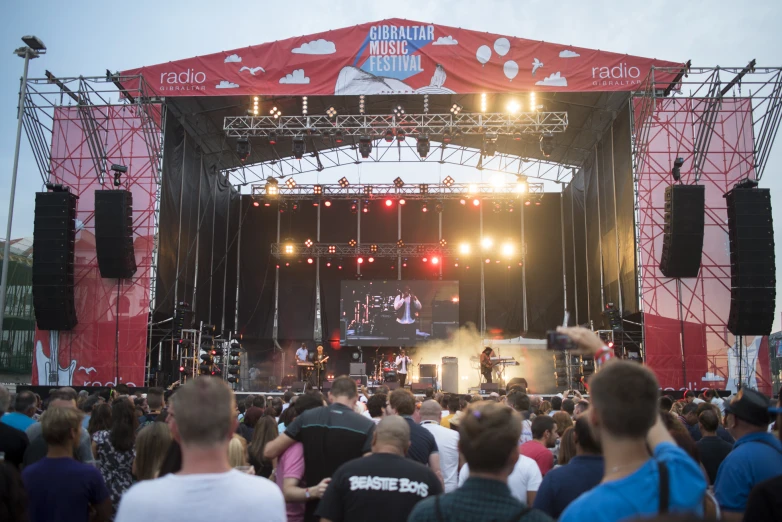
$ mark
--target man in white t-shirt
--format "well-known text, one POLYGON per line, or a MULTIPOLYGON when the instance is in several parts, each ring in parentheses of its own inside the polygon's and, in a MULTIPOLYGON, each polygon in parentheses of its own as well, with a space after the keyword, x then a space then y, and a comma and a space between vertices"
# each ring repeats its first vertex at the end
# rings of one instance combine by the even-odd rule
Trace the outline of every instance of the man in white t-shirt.
POLYGON ((228 446, 238 423, 235 413, 234 394, 222 380, 214 377, 201 377, 184 384, 171 398, 175 416, 170 425, 172 436, 181 446, 182 460, 181 471, 158 479, 139 482, 128 490, 122 498, 115 520, 119 522, 201 522, 212 522, 225 518, 227 508, 233 517, 244 519, 256 518, 262 512, 264 522, 286 522, 285 502, 279 488, 267 479, 231 469, 228 459, 228 446))
POLYGON ((447 494, 458 487, 458 476, 459 454, 458 446, 459 440, 459 432, 440 425, 441 417, 441 407, 435 400, 426 400, 420 408, 420 425, 426 429, 434 436, 440 454, 440 466, 444 482, 444 489, 447 494))
MULTIPOLYGON (((536 462, 532 459, 520 454, 512 472, 508 478, 508 486, 512 494, 515 498, 529 506, 533 505, 535 497, 543 479, 541 472, 536 462)), ((461 469, 459 473, 459 487, 462 486, 469 476, 469 465, 465 464, 461 469)))
POLYGON ((400 354, 396 357, 395 362, 399 379, 400 387, 405 387, 407 372, 408 374, 408 367, 411 362, 411 358, 407 356, 404 348, 400 348, 400 354))

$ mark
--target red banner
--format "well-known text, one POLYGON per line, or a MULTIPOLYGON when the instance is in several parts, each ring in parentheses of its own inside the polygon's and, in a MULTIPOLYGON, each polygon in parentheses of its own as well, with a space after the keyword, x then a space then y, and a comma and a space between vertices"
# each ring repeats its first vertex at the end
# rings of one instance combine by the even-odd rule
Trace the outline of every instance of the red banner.
MULTIPOLYGON (((539 91, 570 92, 630 91, 638 88, 653 66, 674 67, 682 64, 601 51, 398 19, 390 19, 346 28, 125 71, 123 75, 142 74, 154 92, 163 96, 275 95, 462 94, 486 92, 494 93, 539 91)), ((664 81, 675 76, 660 74, 655 80, 664 81)))

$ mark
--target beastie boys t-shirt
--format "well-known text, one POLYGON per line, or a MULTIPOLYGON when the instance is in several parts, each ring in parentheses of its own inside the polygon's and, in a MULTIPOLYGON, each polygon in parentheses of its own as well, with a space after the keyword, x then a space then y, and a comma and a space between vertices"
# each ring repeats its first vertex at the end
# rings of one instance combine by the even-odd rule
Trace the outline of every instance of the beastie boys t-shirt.
POLYGON ((370 520, 374 522, 406 520, 416 503, 429 496, 440 494, 442 490, 441 484, 434 472, 424 465, 394 454, 379 453, 351 461, 343 465, 333 474, 331 482, 317 509, 316 515, 332 521, 363 522, 370 520))

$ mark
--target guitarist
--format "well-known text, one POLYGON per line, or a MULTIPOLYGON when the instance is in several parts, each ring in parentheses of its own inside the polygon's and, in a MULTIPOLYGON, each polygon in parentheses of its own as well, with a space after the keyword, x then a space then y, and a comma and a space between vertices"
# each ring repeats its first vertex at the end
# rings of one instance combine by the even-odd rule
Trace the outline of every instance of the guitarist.
POLYGON ((490 358, 495 356, 493 349, 490 347, 486 347, 483 351, 480 356, 480 367, 481 373, 485 379, 487 383, 492 384, 492 374, 493 364, 490 358))
POLYGON ((315 373, 316 377, 316 388, 321 390, 323 380, 326 370, 325 362, 330 358, 324 354, 323 346, 317 346, 317 350, 313 360, 315 373))

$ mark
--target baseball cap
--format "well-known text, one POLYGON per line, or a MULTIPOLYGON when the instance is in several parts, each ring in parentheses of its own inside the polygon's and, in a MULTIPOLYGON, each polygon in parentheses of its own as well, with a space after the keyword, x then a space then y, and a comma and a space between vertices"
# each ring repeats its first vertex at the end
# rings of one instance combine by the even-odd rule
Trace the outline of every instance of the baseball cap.
POLYGON ((770 423, 770 400, 763 394, 751 389, 741 389, 734 397, 731 402, 725 405, 725 414, 730 413, 743 420, 757 426, 762 426, 770 423))

